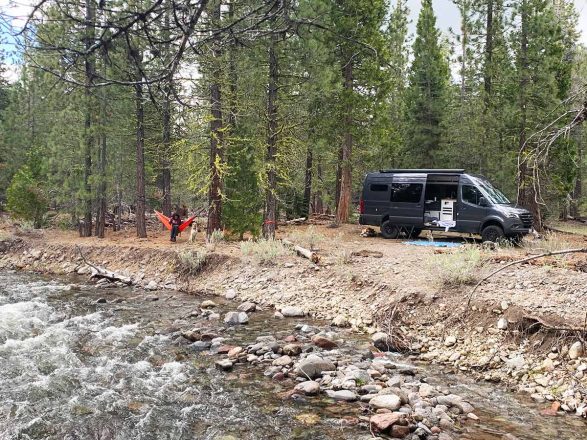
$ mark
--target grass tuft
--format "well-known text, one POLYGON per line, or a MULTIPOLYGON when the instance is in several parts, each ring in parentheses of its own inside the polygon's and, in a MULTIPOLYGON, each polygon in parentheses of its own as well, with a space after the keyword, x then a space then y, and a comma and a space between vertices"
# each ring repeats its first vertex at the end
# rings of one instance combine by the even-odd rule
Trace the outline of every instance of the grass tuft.
POLYGON ((281 241, 269 239, 260 239, 256 241, 249 240, 241 242, 241 252, 245 255, 250 257, 259 264, 264 265, 273 264, 278 257, 288 254, 290 251, 285 247, 281 241))

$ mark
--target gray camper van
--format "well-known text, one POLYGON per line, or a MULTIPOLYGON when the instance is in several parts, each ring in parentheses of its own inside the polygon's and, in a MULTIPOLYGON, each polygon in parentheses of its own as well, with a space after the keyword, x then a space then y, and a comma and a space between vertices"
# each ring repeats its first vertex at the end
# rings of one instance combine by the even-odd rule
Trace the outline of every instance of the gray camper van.
POLYGON ((386 238, 397 238, 401 233, 415 238, 425 229, 480 234, 484 241, 498 241, 505 237, 516 239, 528 233, 532 226, 532 215, 528 210, 515 206, 484 177, 465 173, 463 169, 398 169, 396 170, 384 170, 367 174, 364 181, 362 195, 360 202, 360 225, 380 226, 382 236, 386 238))

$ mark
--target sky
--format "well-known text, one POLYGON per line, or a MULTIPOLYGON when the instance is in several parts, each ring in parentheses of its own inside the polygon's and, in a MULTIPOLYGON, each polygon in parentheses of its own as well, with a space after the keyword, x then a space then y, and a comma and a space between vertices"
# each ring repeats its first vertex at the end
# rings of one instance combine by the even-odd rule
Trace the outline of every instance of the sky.
MULTIPOLYGON (((459 15, 456 7, 451 0, 433 0, 433 5, 437 18, 437 25, 443 33, 448 34, 449 27, 459 31, 459 15)), ((30 9, 30 5, 38 2, 40 0, 0 0, 0 14, 5 14, 14 18, 13 25, 18 25, 26 15, 30 9)), ((580 42, 587 46, 587 0, 575 0, 576 9, 579 15, 577 27, 581 34, 580 38, 580 42)), ((414 34, 417 19, 421 4, 421 0, 407 0, 407 4, 411 12, 411 21, 410 30, 414 34)), ((1 41, 6 41, 7 32, 6 23, 0 15, 0 33, 1 41)), ((16 80, 17 72, 17 66, 8 66, 9 80, 16 80)), ((396 0, 389 0, 393 6, 396 0)))
MULTIPOLYGON (((437 27, 447 34, 449 27, 458 30, 459 26, 459 14, 457 8, 451 0, 433 0, 433 5, 437 18, 437 27)), ((577 29, 581 32, 580 42, 587 46, 587 0, 575 0, 574 3, 579 16, 577 29)), ((411 27, 411 31, 415 32, 416 22, 420 8, 421 0, 408 0, 407 4, 410 10, 412 20, 411 27)), ((391 0, 391 4, 395 4, 395 0, 391 0)))

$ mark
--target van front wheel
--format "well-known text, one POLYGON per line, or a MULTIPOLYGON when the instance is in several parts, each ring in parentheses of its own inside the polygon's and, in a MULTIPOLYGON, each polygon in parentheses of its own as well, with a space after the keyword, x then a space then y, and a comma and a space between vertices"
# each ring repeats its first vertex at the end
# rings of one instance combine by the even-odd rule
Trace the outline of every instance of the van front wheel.
POLYGON ((388 220, 387 220, 381 224, 381 234, 384 238, 389 239, 396 239, 399 235, 399 228, 398 226, 393 224, 388 220))
POLYGON ((499 226, 495 225, 489 225, 482 230, 481 235, 483 242, 492 242, 496 243, 500 241, 504 238, 504 233, 503 229, 499 226))

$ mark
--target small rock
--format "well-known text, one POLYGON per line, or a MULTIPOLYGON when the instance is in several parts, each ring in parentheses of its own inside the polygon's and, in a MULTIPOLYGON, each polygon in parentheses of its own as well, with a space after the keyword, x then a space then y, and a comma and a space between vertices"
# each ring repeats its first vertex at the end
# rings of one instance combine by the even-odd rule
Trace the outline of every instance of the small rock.
POLYGON ((404 438, 410 434, 410 430, 409 426, 395 425, 393 425, 391 431, 391 436, 394 438, 404 438))
POLYGON ((509 303, 506 301, 502 301, 500 305, 502 310, 504 311, 508 309, 509 307, 509 303))
POLYGON ((144 287, 146 291, 147 290, 157 290, 158 286, 156 282, 152 280, 144 287))
POLYGON ((327 396, 335 400, 344 401, 353 401, 357 400, 357 396, 354 392, 347 390, 343 390, 337 391, 327 390, 326 392, 327 396))
POLYGON ((276 311, 273 316, 275 317, 273 318, 280 319, 284 319, 284 315, 278 311, 276 311))
POLYGON ((508 327, 508 320, 505 318, 503 317, 499 319, 497 323, 497 328, 500 330, 506 330, 508 327))
POLYGON ((303 317, 306 315, 305 314, 304 310, 299 307, 293 306, 287 306, 285 307, 284 307, 280 310, 281 314, 285 317, 303 317))
POLYGON ((248 315, 244 312, 229 312, 225 315, 224 322, 229 325, 247 324, 249 320, 248 315))
POLYGON ((568 355, 570 359, 576 359, 582 356, 584 352, 582 343, 579 341, 574 342, 569 349, 568 355))
POLYGON ((236 298, 237 294, 235 290, 235 289, 230 288, 232 289, 228 289, 225 294, 225 298, 228 300, 232 300, 232 299, 236 298))
POLYGON ((230 349, 227 353, 228 356, 232 358, 237 356, 244 351, 242 347, 237 346, 230 349))
POLYGON ((375 397, 369 401, 369 405, 376 409, 385 408, 394 411, 401 407, 401 398, 394 394, 386 394, 384 395, 379 395, 375 397))
POLYGON ((298 384, 294 389, 294 390, 302 393, 306 395, 317 395, 320 391, 320 386, 318 382, 312 381, 306 381, 298 384))
POLYGON ((554 370, 555 366, 554 367, 554 362, 552 359, 548 358, 544 360, 542 364, 542 369, 546 371, 551 372, 554 370))
POLYGON ((200 308, 205 309, 217 307, 217 304, 213 301, 209 300, 205 300, 200 304, 200 308))
POLYGON ((227 359, 223 359, 215 362, 215 366, 220 369, 224 371, 228 371, 232 369, 233 368, 233 364, 231 360, 227 359))
POLYGON ((325 337, 318 335, 314 335, 311 339, 314 344, 319 347, 323 349, 329 350, 333 349, 337 347, 337 344, 333 341, 325 337))
POLYGON ((386 352, 395 350, 391 338, 389 338, 387 334, 383 332, 375 332, 371 338, 374 346, 380 350, 386 352))
POLYGON ((291 356, 295 356, 300 354, 302 350, 301 346, 297 344, 287 344, 282 348, 283 354, 291 356))
POLYGON ((274 360, 272 363, 273 366, 287 366, 292 364, 293 362, 293 360, 287 355, 283 356, 282 356, 274 360))
POLYGON ((248 313, 254 312, 256 309, 256 304, 252 302, 243 302, 237 309, 240 311, 248 313))
POLYGON ((336 370, 335 365, 331 362, 320 357, 316 355, 310 355, 301 361, 298 365, 296 369, 298 376, 313 378, 321 376, 324 371, 332 371, 336 370))
POLYGON ((377 414, 372 416, 369 420, 371 427, 375 430, 381 432, 386 431, 390 427, 399 421, 402 416, 401 413, 388 413, 384 414, 377 414))
POLYGON ((154 295, 150 295, 145 298, 146 301, 152 301, 152 302, 160 300, 159 299, 159 297, 154 295))
POLYGON ((347 317, 343 315, 338 315, 332 320, 332 325, 338 327, 349 327, 350 323, 347 317))
POLYGON ((448 336, 447 336, 444 341, 444 345, 448 347, 455 345, 457 341, 456 337, 452 335, 448 336))
POLYGON ((479 420, 479 417, 477 416, 473 413, 468 413, 467 416, 469 419, 477 421, 479 420))

